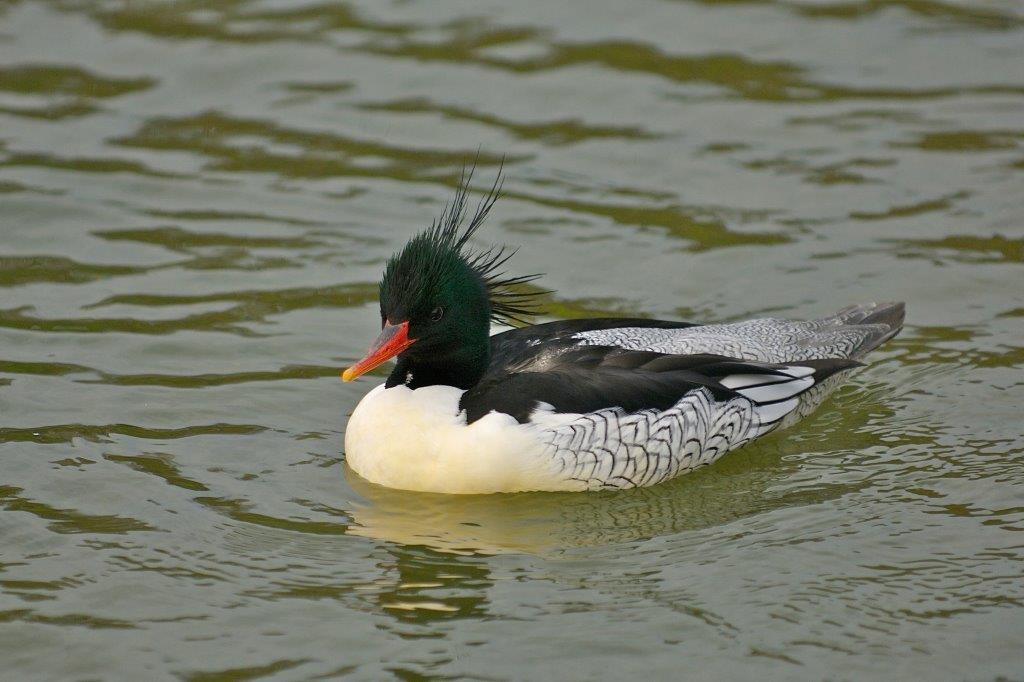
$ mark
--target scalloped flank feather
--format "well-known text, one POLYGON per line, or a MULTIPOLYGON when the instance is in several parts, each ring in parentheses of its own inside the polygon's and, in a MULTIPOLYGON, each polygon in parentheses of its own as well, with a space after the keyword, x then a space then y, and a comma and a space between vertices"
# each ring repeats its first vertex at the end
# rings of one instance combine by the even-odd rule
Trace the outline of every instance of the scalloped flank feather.
POLYGON ((447 204, 428 229, 413 237, 403 251, 389 258, 381 285, 381 301, 385 300, 389 288, 398 291, 411 291, 422 290, 442 276, 453 258, 460 259, 474 271, 487 288, 491 307, 490 317, 494 322, 511 326, 528 324, 523 318, 537 314, 539 296, 549 292, 544 290, 527 292, 515 290, 519 286, 537 280, 542 275, 509 276, 501 269, 518 250, 502 246, 494 246, 478 251, 471 250, 467 244, 480 228, 501 193, 503 179, 500 167, 491 187, 479 202, 465 229, 469 188, 475 169, 475 164, 462 170, 453 200, 447 204))

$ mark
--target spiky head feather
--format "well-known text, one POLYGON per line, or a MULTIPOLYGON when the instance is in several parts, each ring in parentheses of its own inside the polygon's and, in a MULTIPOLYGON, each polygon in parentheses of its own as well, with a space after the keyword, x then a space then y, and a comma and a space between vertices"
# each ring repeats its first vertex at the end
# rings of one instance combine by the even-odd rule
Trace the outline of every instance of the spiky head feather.
POLYGON ((505 247, 492 247, 478 251, 472 250, 467 243, 480 228, 500 194, 502 182, 500 170, 491 188, 480 201, 466 227, 468 189, 473 173, 471 169, 461 175, 455 196, 429 228, 413 237, 402 250, 388 260, 380 285, 381 314, 383 319, 396 310, 406 316, 427 315, 434 304, 433 297, 437 292, 460 282, 460 278, 483 288, 489 305, 487 315, 495 322, 508 325, 526 323, 522 318, 536 313, 536 292, 517 291, 515 287, 536 280, 540 275, 508 276, 500 269, 516 252, 505 247))

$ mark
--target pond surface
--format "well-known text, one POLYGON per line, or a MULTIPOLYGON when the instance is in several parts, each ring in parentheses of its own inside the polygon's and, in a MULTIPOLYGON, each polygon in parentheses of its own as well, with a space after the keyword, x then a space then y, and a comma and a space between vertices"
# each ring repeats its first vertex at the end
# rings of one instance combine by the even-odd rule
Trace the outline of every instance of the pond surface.
POLYGON ((1024 661, 1024 9, 1010 0, 801 0, 590 2, 66 2, 0 3, 0 677, 7 679, 422 679, 627 679, 1022 679, 1024 661), (505 191, 482 237, 520 247, 513 272, 544 272, 546 319, 607 313, 722 322, 764 314, 811 318, 860 301, 905 299, 908 328, 813 417, 690 476, 635 492, 451 497, 388 491, 362 481, 344 467, 343 436, 348 414, 378 377, 342 385, 337 373, 361 355, 377 330, 376 283, 386 257, 441 211, 464 164, 477 156, 477 186, 490 184, 504 155, 505 191))

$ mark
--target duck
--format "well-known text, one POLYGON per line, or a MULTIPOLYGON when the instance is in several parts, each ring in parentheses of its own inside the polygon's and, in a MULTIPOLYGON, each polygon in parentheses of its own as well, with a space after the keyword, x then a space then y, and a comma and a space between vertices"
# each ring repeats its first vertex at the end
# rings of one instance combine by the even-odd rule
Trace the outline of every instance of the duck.
POLYGON ((725 454, 806 417, 860 366, 865 355, 897 335, 904 324, 903 302, 855 304, 822 318, 803 321, 770 317, 710 324, 623 317, 559 320, 527 325, 525 319, 537 313, 539 296, 549 293, 528 285, 540 276, 507 276, 504 268, 515 251, 502 246, 475 250, 470 244, 501 195, 501 173, 470 214, 467 208, 471 173, 461 176, 455 195, 434 221, 387 261, 379 286, 380 333, 362 358, 342 372, 342 379, 349 382, 394 358, 395 364, 385 382, 371 389, 352 411, 343 436, 347 467, 372 484, 410 491, 453 494, 616 490, 656 485, 719 460, 725 454), (491 323, 513 327, 491 335, 491 323))

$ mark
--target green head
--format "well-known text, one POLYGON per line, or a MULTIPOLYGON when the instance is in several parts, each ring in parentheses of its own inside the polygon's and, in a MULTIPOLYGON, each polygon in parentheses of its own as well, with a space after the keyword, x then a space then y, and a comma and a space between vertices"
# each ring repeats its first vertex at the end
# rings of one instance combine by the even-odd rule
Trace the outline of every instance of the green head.
POLYGON ((515 286, 533 280, 537 276, 507 277, 498 271, 514 253, 499 247, 473 252, 466 244, 480 227, 499 195, 499 179, 482 200, 465 229, 467 193, 471 172, 460 184, 454 199, 428 229, 412 238, 402 250, 389 259, 380 284, 381 335, 364 360, 346 371, 344 378, 351 379, 397 354, 398 363, 388 382, 389 386, 403 383, 415 387, 442 383, 466 389, 475 384, 486 369, 489 359, 489 331, 491 321, 508 324, 516 323, 532 312, 530 293, 512 291, 515 286))

